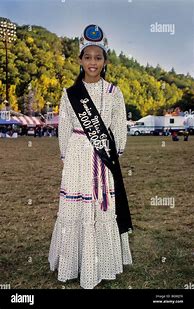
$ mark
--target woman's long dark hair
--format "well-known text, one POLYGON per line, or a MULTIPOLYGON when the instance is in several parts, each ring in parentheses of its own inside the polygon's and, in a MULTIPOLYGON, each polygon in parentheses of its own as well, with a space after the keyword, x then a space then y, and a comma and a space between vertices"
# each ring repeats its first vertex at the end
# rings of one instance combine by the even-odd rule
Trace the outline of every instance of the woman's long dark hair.
MULTIPOLYGON (((83 80, 83 79, 85 76, 85 71, 83 69, 81 65, 80 66, 80 72, 74 83, 74 85, 78 83, 83 80)), ((104 80, 105 78, 107 69, 107 65, 105 65, 105 66, 101 72, 100 75, 104 80)), ((103 49, 103 55, 106 62, 107 59, 107 55, 105 51, 103 49)), ((84 54, 84 50, 83 49, 79 56, 79 57, 81 60, 84 54)))

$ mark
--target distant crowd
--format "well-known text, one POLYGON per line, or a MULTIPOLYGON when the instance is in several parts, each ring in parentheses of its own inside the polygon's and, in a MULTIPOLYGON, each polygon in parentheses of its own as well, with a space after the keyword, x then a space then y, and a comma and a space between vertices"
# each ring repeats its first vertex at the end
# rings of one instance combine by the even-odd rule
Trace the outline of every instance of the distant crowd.
POLYGON ((42 137, 47 136, 51 137, 54 136, 58 137, 58 127, 42 127, 38 126, 36 127, 30 128, 26 126, 15 128, 11 126, 4 126, 0 127, 0 136, 1 138, 5 138, 23 136, 27 136, 42 137))
MULTIPOLYGON (((172 132, 171 136, 172 134, 172 141, 179 141, 179 137, 176 131, 175 131, 173 132, 172 132)), ((188 141, 189 136, 189 132, 187 130, 183 132, 183 139, 184 141, 188 141)))

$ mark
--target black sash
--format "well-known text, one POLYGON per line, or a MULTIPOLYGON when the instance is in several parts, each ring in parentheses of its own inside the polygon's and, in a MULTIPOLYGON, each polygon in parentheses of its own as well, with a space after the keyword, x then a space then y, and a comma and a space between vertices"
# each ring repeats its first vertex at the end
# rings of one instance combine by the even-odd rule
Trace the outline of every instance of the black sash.
POLYGON ((128 231, 133 228, 124 184, 121 170, 115 143, 114 137, 112 132, 109 127, 109 133, 97 109, 85 87, 82 81, 71 87, 67 89, 67 94, 73 109, 87 137, 94 147, 94 148, 98 155, 107 167, 111 170, 114 180, 115 198, 117 221, 118 226, 120 234, 128 231))

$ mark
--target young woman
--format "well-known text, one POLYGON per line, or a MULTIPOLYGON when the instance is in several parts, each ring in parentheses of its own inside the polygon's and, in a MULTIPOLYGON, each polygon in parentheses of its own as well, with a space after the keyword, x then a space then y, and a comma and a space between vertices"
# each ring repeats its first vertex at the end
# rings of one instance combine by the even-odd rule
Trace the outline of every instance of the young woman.
POLYGON ((105 76, 107 61, 107 41, 101 28, 95 25, 89 25, 85 29, 80 41, 80 73, 73 87, 65 90, 61 100, 59 118, 59 144, 64 167, 63 166, 58 215, 52 236, 49 255, 50 269, 53 271, 58 269, 58 280, 64 282, 70 279, 77 278, 80 274, 80 286, 86 289, 92 289, 104 279, 116 279, 116 274, 123 273, 123 265, 132 264, 132 260, 128 238, 128 232, 132 226, 118 158, 123 152, 126 144, 127 134, 125 103, 121 91, 116 87, 105 80, 105 76))

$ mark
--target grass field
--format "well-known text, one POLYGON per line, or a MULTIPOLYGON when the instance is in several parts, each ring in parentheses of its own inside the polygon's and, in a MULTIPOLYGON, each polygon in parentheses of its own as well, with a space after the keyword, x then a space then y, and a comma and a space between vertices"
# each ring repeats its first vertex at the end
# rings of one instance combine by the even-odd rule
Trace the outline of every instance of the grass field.
MULTIPOLYGON (((187 284, 194 283, 193 278, 194 270, 193 266, 194 254, 194 206, 194 136, 190 136, 188 142, 184 142, 182 138, 179 142, 172 142, 170 137, 151 137, 128 137, 127 146, 125 152, 121 158, 121 164, 134 226, 134 233, 130 235, 130 242, 133 258, 133 266, 124 266, 124 273, 117 276, 117 280, 111 281, 103 281, 95 289, 158 289, 163 288, 184 289, 187 284), (151 205, 151 199, 155 197, 164 198, 174 198, 175 205, 151 205)), ((60 181, 61 181, 62 164, 59 153, 58 141, 56 137, 48 138, 21 137, 17 139, 0 139, 0 208, 1 212, 0 221, 1 230, 0 237, 0 284, 10 284, 11 288, 80 289, 79 280, 74 280, 64 283, 57 281, 57 273, 49 272, 48 253, 52 233, 58 209, 60 181)))

